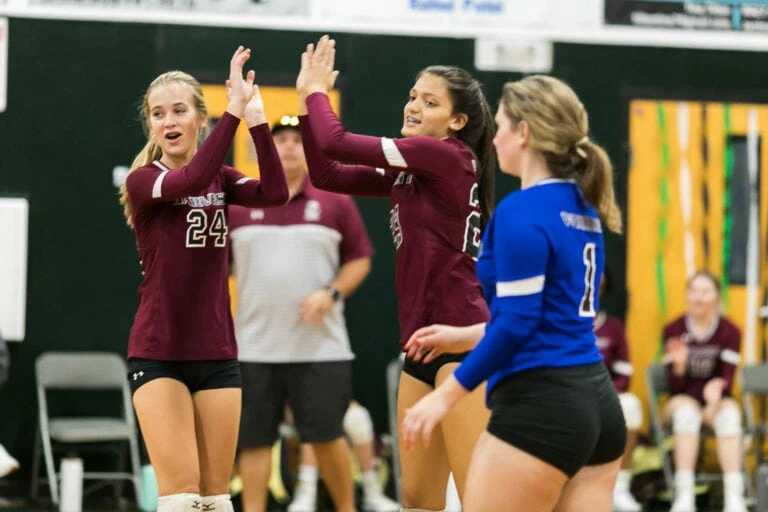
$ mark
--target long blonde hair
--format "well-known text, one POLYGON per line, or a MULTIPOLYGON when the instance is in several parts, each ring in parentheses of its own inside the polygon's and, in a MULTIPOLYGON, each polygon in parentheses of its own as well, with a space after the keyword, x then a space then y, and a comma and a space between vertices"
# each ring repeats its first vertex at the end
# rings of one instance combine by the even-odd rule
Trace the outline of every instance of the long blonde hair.
POLYGON ((587 112, 573 89, 561 80, 546 75, 531 75, 518 81, 506 83, 503 88, 501 103, 504 112, 514 124, 525 120, 530 128, 531 146, 542 153, 552 174, 557 178, 575 179, 588 202, 594 206, 609 229, 617 233, 622 232, 622 221, 621 212, 616 202, 613 186, 613 167, 605 150, 588 138, 589 125, 587 112))
MULTIPOLYGON (((152 81, 146 91, 138 108, 140 122, 147 137, 147 143, 134 159, 131 165, 129 173, 150 163, 161 158, 162 154, 161 148, 152 135, 149 124, 149 105, 148 98, 152 91, 157 87, 173 83, 179 83, 187 85, 192 88, 194 107, 203 118, 207 118, 207 109, 200 84, 194 77, 181 71, 170 71, 160 75, 152 81)), ((132 227, 132 214, 125 183, 120 187, 120 203, 123 207, 127 225, 132 227)))

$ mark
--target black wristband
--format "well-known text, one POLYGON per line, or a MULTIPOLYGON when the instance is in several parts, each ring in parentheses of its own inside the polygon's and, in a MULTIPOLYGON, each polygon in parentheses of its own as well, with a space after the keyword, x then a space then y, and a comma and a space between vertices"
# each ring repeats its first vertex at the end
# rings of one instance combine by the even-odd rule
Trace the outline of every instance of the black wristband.
POLYGON ((334 302, 337 302, 342 298, 339 290, 329 285, 330 286, 326 286, 326 291, 328 291, 332 298, 334 302))

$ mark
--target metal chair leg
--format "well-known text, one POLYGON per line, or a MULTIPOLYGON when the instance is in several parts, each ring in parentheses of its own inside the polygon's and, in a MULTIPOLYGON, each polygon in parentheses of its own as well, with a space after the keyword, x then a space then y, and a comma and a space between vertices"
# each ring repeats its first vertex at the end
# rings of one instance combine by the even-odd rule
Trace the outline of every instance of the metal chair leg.
POLYGON ((59 501, 59 496, 58 477, 55 469, 50 438, 42 439, 43 451, 45 459, 48 482, 51 498, 54 505, 58 505, 59 501))
POLYGON ((39 423, 36 430, 33 452, 31 472, 30 491, 30 497, 34 502, 38 499, 40 463, 41 451, 41 432, 40 432, 39 423))

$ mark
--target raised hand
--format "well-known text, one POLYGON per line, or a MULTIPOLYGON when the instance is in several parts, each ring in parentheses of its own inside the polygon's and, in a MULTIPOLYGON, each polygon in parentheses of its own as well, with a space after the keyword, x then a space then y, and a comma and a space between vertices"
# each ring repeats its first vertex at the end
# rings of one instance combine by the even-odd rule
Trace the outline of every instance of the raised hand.
POLYGON ((261 96, 259 86, 255 84, 253 86, 253 94, 246 106, 244 112, 244 117, 249 128, 266 122, 266 118, 264 110, 264 102, 261 96))
POLYGON ((251 53, 251 49, 239 46, 233 55, 230 64, 230 73, 227 82, 227 88, 229 102, 227 111, 233 115, 242 118, 244 114, 245 108, 253 96, 254 92, 254 84, 255 72, 251 70, 243 78, 243 68, 246 62, 250 59, 251 53))
POLYGON ((667 339, 665 349, 667 356, 672 364, 673 371, 676 375, 681 376, 686 372, 687 363, 689 351, 684 341, 678 337, 667 339))
POLYGON ((334 70, 335 58, 335 41, 325 34, 320 39, 315 47, 311 44, 307 45, 306 50, 301 57, 301 68, 296 83, 297 91, 302 99, 314 92, 322 92, 326 93, 331 90, 340 72, 334 70))

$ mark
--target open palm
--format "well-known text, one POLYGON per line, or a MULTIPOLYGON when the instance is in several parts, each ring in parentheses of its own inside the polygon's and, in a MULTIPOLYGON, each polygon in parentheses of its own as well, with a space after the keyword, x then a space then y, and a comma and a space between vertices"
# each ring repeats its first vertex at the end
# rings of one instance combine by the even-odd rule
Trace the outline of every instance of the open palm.
POLYGON ((229 99, 231 104, 235 104, 244 109, 253 96, 255 72, 252 70, 248 71, 245 77, 243 75, 243 68, 245 64, 250 58, 252 50, 239 46, 231 60, 229 77, 227 82, 229 99))
POLYGON ((332 89, 339 72, 334 70, 335 58, 335 41, 331 39, 326 35, 320 38, 316 47, 311 44, 307 45, 306 50, 301 57, 301 68, 296 83, 297 90, 301 96, 306 96, 314 92, 327 92, 332 89))

